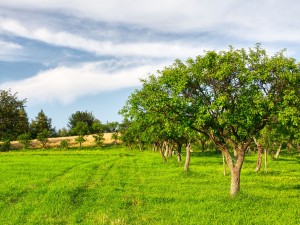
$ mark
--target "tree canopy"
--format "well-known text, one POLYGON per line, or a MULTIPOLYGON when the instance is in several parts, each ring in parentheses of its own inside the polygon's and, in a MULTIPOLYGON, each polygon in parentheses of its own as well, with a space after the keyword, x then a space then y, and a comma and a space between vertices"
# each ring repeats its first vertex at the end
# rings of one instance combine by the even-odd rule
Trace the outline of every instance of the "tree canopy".
POLYGON ((0 141, 9 140, 16 140, 19 134, 28 132, 29 130, 28 118, 25 110, 25 106, 26 100, 19 100, 16 93, 12 95, 11 91, 0 90, 0 141))
POLYGON ((246 150, 256 135, 275 118, 287 124, 291 123, 295 126, 299 126, 299 100, 300 68, 295 59, 286 57, 284 51, 279 52, 271 57, 259 44, 248 50, 230 47, 228 51, 208 51, 194 59, 188 59, 185 63, 177 59, 172 65, 142 81, 144 87, 132 94, 121 112, 126 117, 134 121, 139 121, 147 116, 153 121, 158 118, 162 118, 162 125, 164 129, 171 123, 178 123, 185 128, 194 130, 206 136, 225 154, 227 163, 230 169, 232 178, 231 185, 231 195, 235 195, 240 190, 240 174, 246 150), (237 161, 231 155, 232 150, 236 152, 237 161))

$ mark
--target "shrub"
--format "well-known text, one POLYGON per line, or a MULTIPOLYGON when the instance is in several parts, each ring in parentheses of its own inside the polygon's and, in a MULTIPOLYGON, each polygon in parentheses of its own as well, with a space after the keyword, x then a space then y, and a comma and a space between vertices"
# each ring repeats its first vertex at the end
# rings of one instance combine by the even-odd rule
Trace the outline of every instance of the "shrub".
POLYGON ((83 137, 85 136, 80 136, 82 135, 79 136, 76 138, 75 139, 76 142, 79 143, 80 147, 83 145, 81 144, 87 140, 83 137))
POLYGON ((46 148, 45 147, 48 141, 50 136, 50 132, 47 130, 45 130, 43 131, 39 133, 38 132, 37 139, 42 145, 42 148, 46 148))
POLYGON ((5 141, 1 143, 0 146, 0 151, 6 151, 10 150, 11 142, 8 138, 7 140, 3 140, 5 141))
POLYGON ((23 145, 23 149, 28 149, 30 145, 31 137, 32 136, 28 133, 24 133, 24 134, 19 135, 17 139, 19 142, 19 143, 23 145))
POLYGON ((96 145, 97 146, 101 146, 103 143, 104 137, 103 139, 104 133, 98 133, 100 134, 93 135, 94 141, 96 145))
POLYGON ((68 149, 69 147, 69 140, 61 140, 60 143, 60 148, 64 149, 68 149))

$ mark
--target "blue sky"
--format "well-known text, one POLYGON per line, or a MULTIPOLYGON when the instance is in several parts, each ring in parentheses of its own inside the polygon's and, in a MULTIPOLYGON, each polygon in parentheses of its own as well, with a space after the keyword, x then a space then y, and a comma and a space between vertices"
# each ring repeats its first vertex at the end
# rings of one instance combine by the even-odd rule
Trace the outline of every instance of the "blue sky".
POLYGON ((257 0, 247 1, 229 0, 225 1, 209 0, 125 0, 72 0, 12 0, 8 1, 0 0, 0 89, 11 90, 18 93, 20 99, 27 98, 26 110, 30 119, 34 119, 41 108, 52 120, 53 125, 58 129, 66 126, 70 115, 77 111, 91 110, 95 116, 103 122, 123 120, 118 114, 131 92, 140 87, 139 79, 168 65, 178 58, 182 60, 202 54, 206 50, 227 50, 229 45, 246 48, 252 47, 259 42, 271 54, 286 48, 286 54, 299 60, 300 34, 300 3, 295 0, 257 0))

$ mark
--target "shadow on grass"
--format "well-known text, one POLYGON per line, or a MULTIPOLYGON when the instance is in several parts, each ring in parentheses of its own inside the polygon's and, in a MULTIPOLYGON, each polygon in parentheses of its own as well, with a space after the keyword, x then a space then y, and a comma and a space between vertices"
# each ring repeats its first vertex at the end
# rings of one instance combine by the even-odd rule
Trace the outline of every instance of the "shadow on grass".
POLYGON ((295 184, 293 185, 282 185, 278 186, 270 185, 264 185, 263 187, 269 190, 285 191, 294 190, 300 190, 300 184, 295 184))

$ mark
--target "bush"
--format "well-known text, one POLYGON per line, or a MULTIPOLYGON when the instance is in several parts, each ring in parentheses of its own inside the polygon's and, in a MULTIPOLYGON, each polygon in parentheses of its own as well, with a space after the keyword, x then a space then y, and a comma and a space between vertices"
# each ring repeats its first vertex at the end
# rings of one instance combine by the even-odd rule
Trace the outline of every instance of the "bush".
POLYGON ((75 139, 76 142, 79 143, 81 149, 81 147, 83 142, 84 142, 87 140, 83 137, 85 136, 80 136, 82 135, 79 136, 76 138, 75 139))
POLYGON ((9 139, 5 140, 4 142, 0 143, 0 151, 9 151, 10 150, 11 142, 9 139))
POLYGON ((64 149, 68 149, 69 147, 69 140, 61 140, 60 143, 60 148, 64 149))
POLYGON ((30 145, 31 137, 32 136, 28 133, 24 133, 24 134, 19 135, 17 139, 19 142, 19 143, 23 145, 23 149, 28 149, 30 145))
POLYGON ((46 130, 45 130, 41 132, 39 134, 38 132, 37 139, 42 145, 42 148, 46 148, 45 147, 49 139, 50 135, 50 131, 46 130))
POLYGON ((103 139, 104 133, 99 133, 101 134, 93 135, 94 141, 97 147, 98 146, 102 146, 104 138, 103 139))

